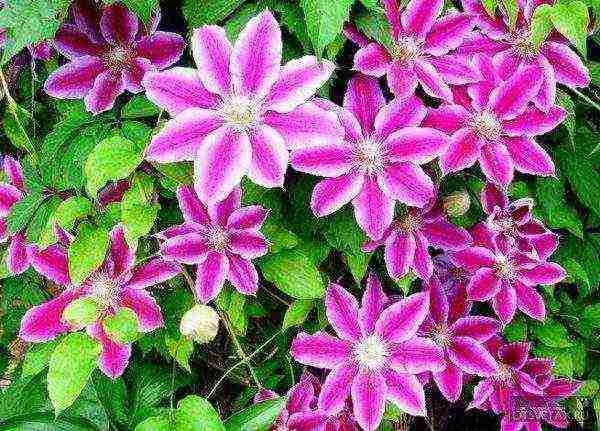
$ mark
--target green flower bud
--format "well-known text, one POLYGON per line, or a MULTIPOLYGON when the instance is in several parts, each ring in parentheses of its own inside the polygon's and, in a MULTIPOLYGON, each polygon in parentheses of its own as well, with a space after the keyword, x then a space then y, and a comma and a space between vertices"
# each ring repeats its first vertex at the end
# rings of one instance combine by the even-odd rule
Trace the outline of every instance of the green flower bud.
POLYGON ((465 190, 461 190, 453 193, 445 197, 442 202, 443 209, 446 215, 452 217, 457 217, 461 216, 465 214, 469 211, 470 205, 470 199, 469 195, 465 190))

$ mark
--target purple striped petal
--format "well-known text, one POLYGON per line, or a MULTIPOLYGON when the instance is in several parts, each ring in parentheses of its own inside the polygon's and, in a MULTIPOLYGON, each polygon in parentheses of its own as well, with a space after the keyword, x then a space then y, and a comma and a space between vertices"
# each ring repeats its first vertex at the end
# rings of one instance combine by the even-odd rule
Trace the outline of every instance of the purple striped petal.
POLYGON ((205 26, 194 30, 192 37, 192 51, 194 59, 198 69, 198 74, 200 79, 208 91, 223 96, 228 96, 231 92, 231 85, 230 64, 233 48, 227 37, 224 29, 217 26, 205 26))
POLYGON ((531 106, 526 109, 524 113, 511 120, 503 122, 503 131, 509 136, 533 136, 548 133, 554 129, 565 119, 567 114, 564 108, 557 106, 553 106, 546 113, 536 108, 531 106))
POLYGON ((197 223, 201 225, 208 225, 210 222, 210 218, 206 206, 201 202, 192 186, 186 185, 178 187, 177 191, 177 196, 179 207, 186 222, 193 223, 197 223))
POLYGON ((23 273, 30 266, 30 262, 28 258, 27 248, 26 247, 27 240, 24 230, 12 236, 6 255, 6 262, 8 270, 11 274, 15 275, 23 273))
POLYGON ((555 76, 557 81, 569 87, 587 87, 590 82, 590 78, 589 71, 576 53, 565 44, 556 42, 545 42, 542 47, 542 52, 554 69, 555 76))
POLYGON ((139 28, 138 20, 134 13, 130 11, 124 6, 120 4, 112 4, 104 9, 100 22, 100 28, 103 36, 111 45, 128 46, 133 42, 139 28))
POLYGON ((268 243, 261 233, 250 231, 235 231, 229 233, 229 248, 231 252, 240 256, 246 259, 254 259, 266 254, 268 250, 268 243))
POLYGON ((414 232, 415 244, 416 244, 415 253, 412 266, 417 276, 423 280, 427 280, 433 275, 433 262, 428 250, 429 244, 426 238, 419 232, 414 232))
POLYGON ((436 56, 441 56, 460 46, 465 38, 472 30, 475 23, 473 19, 469 14, 463 13, 456 13, 446 15, 435 22, 432 27, 425 40, 425 45, 424 50, 430 54, 436 56))
POLYGON ((49 96, 60 98, 68 98, 75 99, 84 97, 90 90, 93 87, 96 77, 105 71, 106 67, 100 58, 89 56, 83 56, 75 59, 56 70, 49 76, 44 85, 44 89, 49 96))
POLYGON ((357 422, 365 431, 374 431, 379 425, 382 419, 385 408, 385 404, 387 391, 387 386, 384 377, 378 372, 372 372, 361 368, 356 376, 352 384, 351 391, 354 415, 357 422))
POLYGON ((414 95, 414 94, 419 82, 416 74, 413 65, 406 65, 405 63, 398 61, 393 61, 390 65, 388 71, 387 78, 390 89, 397 98, 403 99, 414 95))
POLYGON ((21 164, 17 160, 7 154, 4 158, 2 165, 2 168, 8 177, 11 184, 21 190, 25 189, 24 188, 24 175, 23 170, 21 164))
POLYGON ((479 342, 485 342, 500 331, 500 324, 496 319, 480 316, 469 316, 467 317, 460 318, 453 323, 451 327, 451 332, 456 336, 469 337, 479 342))
POLYGON ((406 33, 414 35, 418 37, 425 37, 431 30, 437 18, 441 12, 444 4, 444 0, 410 0, 402 13, 401 18, 402 26, 406 33))
POLYGON ((395 99, 380 109, 375 119, 375 135, 381 139, 386 139, 392 133, 405 127, 416 127, 420 125, 427 114, 427 110, 420 99, 414 96, 403 99, 395 99))
POLYGON ((431 161, 446 151, 449 143, 448 136, 444 133, 431 128, 419 127, 405 127, 391 134, 385 141, 386 153, 389 159, 395 162, 412 162, 418 164, 425 164, 431 161))
POLYGON ((74 59, 78 57, 89 56, 99 57, 105 53, 106 53, 108 47, 102 44, 96 42, 89 38, 87 34, 74 25, 65 23, 60 27, 55 36, 54 41, 54 45, 59 52, 69 58, 74 59))
POLYGON ((136 50, 137 56, 148 59, 156 68, 161 69, 168 67, 176 63, 180 58, 185 47, 185 40, 178 34, 169 32, 157 31, 150 35, 143 38, 137 43, 136 50))
POLYGON ((237 95, 260 98, 266 96, 274 83, 278 80, 281 66, 282 43, 281 38, 281 33, 278 23, 268 10, 253 18, 250 19, 238 37, 233 49, 230 66, 233 84, 237 95))
POLYGON ((454 251, 463 249, 470 245, 472 241, 471 237, 468 232, 464 229, 447 222, 444 220, 437 220, 430 223, 425 223, 422 227, 421 231, 426 237, 431 245, 446 250, 454 251))
POLYGON ((501 362, 515 369, 521 369, 525 364, 528 358, 531 345, 525 342, 512 342, 514 343, 503 344, 498 350, 498 356, 501 362))
POLYGON ((398 372, 409 374, 417 374, 429 371, 437 372, 443 370, 446 364, 444 350, 430 339, 421 337, 414 337, 409 340, 403 342, 393 347, 389 357, 391 367, 398 372))
POLYGON ((201 263, 206 259, 207 255, 212 249, 206 237, 197 233, 190 233, 177 236, 168 239, 161 244, 161 253, 166 259, 175 261, 181 263, 192 265, 201 263))
POLYGON ((546 313, 545 305, 543 297, 539 294, 535 288, 526 285, 522 283, 515 283, 515 287, 517 306, 523 313, 534 319, 542 321, 545 319, 546 313))
POLYGON ((353 148, 349 145, 343 142, 298 149, 293 151, 290 158, 291 165, 295 170, 316 175, 328 177, 336 177, 344 174, 348 172, 354 164, 354 159, 353 148))
POLYGON ((235 187, 233 190, 224 200, 208 205, 208 211, 212 221, 216 223, 220 226, 225 227, 230 217, 236 209, 240 208, 241 203, 242 191, 240 187, 235 187))
POLYGON ((430 278, 430 279, 426 285, 430 295, 430 316, 435 323, 446 325, 448 321, 449 311, 449 301, 444 289, 437 276, 430 278))
POLYGON ((99 367, 105 375, 113 379, 115 379, 122 375, 128 364, 131 353, 131 344, 120 344, 113 341, 108 337, 102 326, 102 323, 99 322, 88 328, 88 333, 102 344, 102 351, 98 363, 99 367))
POLYGON ((432 373, 432 377, 443 396, 450 402, 456 402, 460 396, 462 391, 463 377, 463 372, 452 363, 448 363, 446 367, 443 371, 432 373))
POLYGON ((253 205, 237 209, 232 212, 227 221, 227 227, 232 229, 245 230, 243 229, 258 230, 269 215, 269 210, 257 205, 253 205))
POLYGON ((471 166, 478 160, 480 153, 480 149, 482 142, 475 132, 470 128, 466 127, 458 130, 450 137, 448 150, 440 157, 440 168, 444 174, 459 171, 471 166))
POLYGON ((480 167, 486 178, 498 184, 505 186, 509 184, 512 180, 514 175, 514 164, 510 153, 505 145, 501 144, 487 144, 482 147, 479 159, 480 167))
POLYGON ((490 183, 486 183, 485 187, 480 194, 480 199, 482 204, 483 210, 487 213, 485 214, 490 214, 494 211, 495 207, 502 209, 506 208, 509 204, 508 198, 501 188, 494 184, 490 183))
POLYGON ((162 283, 172 278, 181 273, 182 269, 181 266, 176 263, 167 261, 160 257, 152 259, 133 270, 131 278, 126 282, 129 289, 142 289, 162 283))
POLYGON ((391 400, 399 409, 408 414, 414 416, 427 416, 425 395, 422 384, 419 381, 416 376, 404 374, 391 370, 386 370, 384 373, 387 386, 387 398, 391 400))
POLYGON ((252 159, 249 167, 248 176, 253 182, 264 187, 270 188, 277 187, 283 187, 285 173, 287 169, 289 154, 283 138, 276 130, 266 125, 262 125, 250 131, 249 132, 249 139, 252 150, 252 159))
POLYGON ((454 133, 466 125, 470 115, 468 111, 462 106, 453 104, 451 105, 445 104, 436 109, 429 109, 422 125, 424 127, 430 127, 444 132, 450 134, 454 133))
POLYGON ((383 77, 388 71, 392 59, 391 58, 388 52, 384 47, 377 43, 370 43, 357 51, 354 57, 354 69, 368 76, 379 78, 383 77))
POLYGON ((473 83, 481 80, 481 74, 474 65, 470 57, 468 56, 457 54, 449 54, 442 57, 435 57, 428 60, 436 71, 440 74, 443 80, 446 84, 459 85, 463 85, 469 83, 473 83))
POLYGON ((555 166, 547 152, 541 146, 535 142, 533 138, 523 137, 516 137, 514 138, 506 138, 504 141, 514 164, 514 168, 521 172, 541 176, 553 176, 555 173, 555 166))
POLYGON ((354 362, 343 363, 331 371, 327 376, 321 388, 318 400, 318 409, 330 415, 335 415, 342 411, 346 405, 346 401, 350 393, 352 383, 358 371, 358 367, 354 362))
POLYGON ((399 230, 394 230, 386 239, 384 257, 387 270, 390 276, 395 279, 399 279, 408 273, 413 261, 416 247, 415 239, 413 235, 408 235, 399 230))
POLYGON ((147 292, 143 289, 134 289, 130 286, 120 292, 119 305, 130 309, 136 314, 141 332, 150 332, 162 326, 163 326, 163 319, 160 307, 154 298, 147 292))
POLYGON ((352 345, 349 341, 341 340, 323 332, 319 332, 313 335, 302 333, 298 334, 292 343, 291 349, 291 353, 295 360, 303 364, 319 368, 334 369, 340 365, 348 362, 351 356, 352 345))
POLYGON ((61 286, 68 286, 70 283, 67 252, 64 248, 57 245, 52 245, 43 250, 39 250, 37 246, 29 245, 27 249, 28 260, 36 271, 61 286))
POLYGON ((554 106, 556 98, 557 86, 557 82, 553 66, 549 62, 543 55, 538 55, 537 62, 542 71, 543 78, 540 90, 533 100, 533 102, 541 111, 547 112, 554 106))
POLYGON ((433 97, 439 98, 447 102, 452 102, 453 98, 452 92, 442 76, 430 62, 423 60, 416 60, 414 68, 417 77, 423 88, 426 93, 433 97))
POLYGON ((495 256, 491 251, 483 247, 469 247, 469 248, 448 254, 450 259, 453 264, 459 267, 464 268, 470 272, 475 272, 481 267, 492 267, 495 263, 495 256))
POLYGON ((228 275, 230 266, 228 258, 224 253, 216 252, 209 252, 206 256, 197 266, 195 285, 196 294, 199 301, 206 304, 218 295, 228 275))
POLYGON ((255 295, 258 288, 258 274, 255 267, 250 261, 236 255, 228 253, 229 263, 227 278, 236 289, 236 290, 245 295, 255 295))
POLYGON ((551 285, 559 283, 565 278, 566 274, 565 270, 558 264, 551 262, 542 262, 531 269, 526 269, 519 271, 519 278, 525 285, 534 286, 539 284, 546 285, 551 285))
POLYGON ((360 339, 361 335, 361 331, 358 319, 358 303, 355 297, 338 284, 332 283, 328 289, 325 298, 325 303, 327 319, 340 338, 352 341, 356 341, 360 339))
POLYGON ((109 110, 113 107, 117 97, 125 91, 125 83, 121 73, 115 72, 111 70, 106 70, 98 75, 95 80, 93 85, 87 94, 84 99, 87 110, 95 114, 109 110))
POLYGON ((142 83, 144 77, 147 72, 154 70, 154 67, 148 59, 142 58, 135 58, 122 70, 122 77, 126 90, 133 93, 138 93, 144 90, 142 83))
POLYGON ((379 186, 376 180, 370 176, 366 176, 361 192, 351 201, 354 207, 354 212, 357 223, 370 238, 376 240, 381 238, 386 230, 392 222, 395 204, 394 200, 384 193, 379 186))
POLYGON ((58 335, 68 331, 71 329, 69 325, 63 321, 62 316, 64 309, 74 300, 80 296, 78 292, 74 290, 67 290, 55 298, 40 305, 35 306, 29 309, 22 318, 19 333, 19 337, 26 342, 45 342, 55 338, 58 335))
POLYGON ((469 281, 467 288, 468 294, 470 300, 481 301, 489 300, 497 294, 501 288, 501 284, 500 280, 496 274, 494 269, 490 268, 480 268, 473 275, 469 281))
POLYGON ((106 262, 113 276, 117 277, 131 270, 135 261, 135 254, 136 250, 127 243, 125 232, 125 228, 121 223, 113 228, 110 234, 111 241, 106 262))
POLYGON ((369 272, 367 276, 366 288, 362 298, 361 308, 359 310, 359 323, 365 335, 371 335, 375 328, 375 323, 385 306, 387 299, 382 289, 380 281, 374 273, 369 272))
POLYGON ((13 205, 17 202, 21 200, 23 196, 23 192, 16 187, 12 185, 4 183, 0 183, 0 217, 7 217, 9 214, 13 205))
POLYGON ((317 217, 322 217, 330 214, 336 211, 355 198, 362 189, 365 179, 365 175, 358 171, 353 171, 336 178, 325 179, 317 184, 313 191, 311 201, 311 208, 317 217))
POLYGON ((424 320, 428 313, 429 307, 429 296, 427 292, 411 295, 398 301, 382 312, 375 325, 375 333, 385 340, 391 342, 399 343, 411 339, 416 333, 419 327, 424 320))
POLYGON ((500 84, 501 85, 490 94, 489 107, 499 118, 506 119, 514 118, 524 111, 529 101, 538 94, 541 85, 542 75, 540 68, 536 66, 520 68, 512 77, 500 84))
POLYGON ((435 187, 430 177, 424 172, 422 168, 412 163, 408 162, 406 163, 398 163, 385 167, 383 171, 377 176, 379 186, 385 194, 408 205, 423 208, 435 197, 435 187))
POLYGON ((489 379, 484 379, 479 382, 475 387, 473 393, 473 401, 469 404, 468 409, 475 408, 479 408, 487 401, 494 391, 494 386, 489 379))
POLYGON ((385 104, 385 99, 378 81, 374 78, 368 77, 363 75, 357 74, 348 83, 343 105, 345 109, 353 113, 361 125, 362 129, 365 134, 370 134, 373 129, 375 118, 380 110, 385 104))
POLYGON ((492 299, 492 308, 503 324, 508 324, 513 318, 515 314, 517 306, 516 292, 513 286, 505 282, 502 282, 502 287, 492 299))
POLYGON ((498 370, 498 365, 492 356, 485 347, 472 338, 468 337, 454 337, 451 344, 446 348, 448 356, 453 363, 462 370, 467 373, 486 377, 494 373, 498 370))

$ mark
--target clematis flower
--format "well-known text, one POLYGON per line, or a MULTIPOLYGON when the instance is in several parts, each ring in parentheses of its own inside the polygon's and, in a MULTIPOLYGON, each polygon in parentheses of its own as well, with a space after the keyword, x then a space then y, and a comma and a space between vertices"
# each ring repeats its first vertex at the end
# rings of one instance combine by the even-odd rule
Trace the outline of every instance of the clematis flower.
POLYGON ((461 250, 471 245, 472 241, 471 237, 467 231, 448 222, 439 206, 425 210, 409 209, 403 215, 396 219, 386 231, 381 240, 368 242, 363 245, 363 250, 369 252, 373 251, 381 246, 385 247, 384 258, 389 275, 394 279, 402 278, 412 269, 417 276, 425 280, 429 279, 433 273, 433 262, 429 252, 429 245, 451 251, 461 250))
MULTIPOLYGON (((115 341, 106 330, 104 320, 125 308, 134 312, 137 317, 140 332, 150 332, 163 325, 163 320, 159 305, 146 289, 169 279, 180 273, 181 267, 160 257, 154 258, 138 266, 134 266, 136 250, 125 241, 125 228, 120 224, 110 232, 111 242, 104 263, 79 285, 74 285, 69 278, 67 243, 57 243, 43 250, 34 245, 30 245, 27 250, 30 261, 35 270, 65 289, 59 296, 27 311, 22 320, 19 335, 26 342, 46 342, 63 333, 80 330, 84 326, 89 335, 101 343, 102 351, 99 360, 99 366, 103 373, 112 378, 116 378, 122 374, 128 363, 131 352, 131 345, 115 341), (95 315, 84 325, 66 320, 64 311, 77 300, 85 300, 95 310, 95 315)), ((58 235, 64 242, 69 240, 69 235, 63 232, 58 235)))
POLYGON ((430 338, 443 349, 446 365, 443 370, 432 373, 433 379, 444 397, 451 402, 457 401, 461 394, 463 383, 463 374, 467 374, 488 377, 498 371, 498 365, 483 343, 487 341, 499 331, 500 325, 498 321, 489 317, 477 316, 462 317, 455 320, 449 320, 449 312, 450 308, 449 299, 437 278, 433 276, 426 285, 430 298, 430 314, 421 327, 420 332, 430 338))
POLYGON ((216 297, 227 279, 241 294, 254 295, 258 287, 258 274, 251 260, 267 254, 269 244, 259 230, 268 214, 267 210, 260 206, 240 207, 242 193, 240 188, 235 188, 226 199, 221 202, 207 206, 201 202, 192 186, 181 186, 177 192, 179 206, 184 216, 184 223, 178 226, 170 227, 156 235, 164 241, 161 245, 161 253, 166 259, 185 264, 197 266, 195 287, 198 300, 205 304, 216 297))
POLYGON ((471 16, 465 13, 450 13, 440 17, 444 4, 444 0, 410 0, 402 12, 398 0, 384 0, 384 5, 387 17, 392 29, 391 47, 386 48, 378 43, 371 43, 361 48, 356 54, 354 60, 355 69, 365 74, 379 78, 386 75, 389 87, 397 97, 404 98, 413 95, 419 82, 425 92, 431 96, 448 101, 452 101, 452 94, 449 85, 462 85, 479 80, 479 74, 470 61, 469 56, 451 52, 460 45, 474 27, 474 21, 471 16))
POLYGON ((484 301, 491 300, 492 307, 497 315, 504 324, 509 323, 513 318, 517 308, 534 319, 541 320, 545 319, 545 307, 543 298, 534 287, 539 284, 550 285, 555 284, 565 279, 566 273, 561 266, 555 263, 537 260, 522 252, 501 237, 491 237, 487 238, 486 246, 474 246, 460 251, 449 253, 449 257, 454 264, 465 269, 472 274, 467 288, 469 299, 475 301, 484 301))
POLYGON ((414 96, 403 100, 397 99, 387 105, 377 80, 358 74, 349 82, 344 101, 344 110, 330 105, 331 110, 336 112, 345 130, 346 139, 328 144, 310 145, 291 151, 291 165, 296 170, 328 178, 316 185, 312 195, 311 207, 315 215, 322 217, 334 212, 352 200, 356 219, 361 228, 373 239, 380 239, 392 221, 396 200, 411 206, 423 207, 435 197, 435 187, 431 179, 419 166, 433 160, 447 149, 448 136, 436 129, 419 127, 426 113, 423 103, 414 96))
POLYGON ((426 416, 426 408, 423 387, 415 375, 427 371, 440 371, 443 367, 443 350, 429 339, 416 336, 419 327, 427 316, 429 309, 429 296, 427 292, 415 294, 402 299, 386 308, 387 300, 376 277, 370 273, 360 309, 355 297, 337 284, 330 284, 325 300, 327 318, 339 337, 322 332, 311 335, 299 333, 292 343, 291 352, 295 360, 306 365, 331 370, 325 380, 318 401, 319 410, 328 413, 336 413, 344 408, 347 398, 351 396, 355 421, 365 430, 370 431, 377 429, 383 416, 386 400, 393 402, 401 410, 411 415, 426 416))
POLYGON ((214 203, 226 198, 246 174, 256 184, 266 187, 282 187, 289 157, 288 148, 312 141, 320 142, 339 138, 342 132, 334 114, 326 112, 312 103, 305 103, 330 76, 335 68, 333 63, 308 56, 293 60, 281 66, 281 32, 278 23, 268 10, 248 21, 233 47, 222 28, 214 26, 205 26, 195 30, 192 37, 192 50, 197 69, 177 68, 162 72, 147 74, 143 84, 149 98, 169 112, 173 117, 153 139, 146 152, 146 158, 151 161, 165 163, 187 160, 194 161, 194 179, 197 192, 203 202, 214 203))
POLYGON ((178 61, 183 51, 185 44, 182 38, 174 33, 156 31, 154 25, 148 33, 141 30, 141 24, 135 15, 122 5, 117 3, 105 7, 99 17, 93 6, 85 1, 79 1, 73 5, 74 24, 67 23, 62 25, 55 36, 54 45, 60 53, 67 57, 70 61, 51 74, 45 84, 45 91, 52 97, 74 99, 84 98, 87 110, 95 114, 111 109, 117 97, 125 91, 137 93, 142 91, 141 81, 147 71, 164 69, 178 61))
POLYGON ((545 113, 529 103, 539 90, 541 75, 539 68, 532 66, 521 67, 515 74, 505 81, 499 79, 495 68, 488 57, 476 56, 474 60, 479 66, 484 78, 483 82, 463 88, 454 87, 455 103, 442 105, 437 109, 430 110, 424 122, 424 126, 437 128, 451 134, 449 149, 440 158, 440 167, 444 173, 456 172, 471 166, 478 160, 483 172, 489 181, 505 186, 512 181, 514 170, 534 175, 549 176, 554 175, 555 167, 547 152, 535 141, 534 137, 551 131, 566 118, 566 111, 561 107, 553 106, 545 113))
POLYGON ((452 321, 465 316, 471 311, 472 302, 468 300, 467 286, 470 278, 470 274, 462 268, 458 267, 453 264, 444 252, 433 257, 434 271, 434 275, 439 281, 448 299, 449 308, 448 317, 448 321, 452 321))
POLYGON ((472 38, 459 48, 459 52, 466 54, 481 53, 488 55, 493 55, 493 62, 497 66, 502 79, 506 79, 523 66, 536 66, 541 72, 540 83, 537 93, 533 96, 533 101, 539 109, 546 112, 551 109, 555 103, 557 82, 571 88, 586 87, 590 84, 589 72, 579 56, 570 48, 567 40, 555 32, 551 33, 540 45, 532 41, 532 18, 537 7, 542 4, 552 4, 552 1, 528 0, 521 2, 517 20, 516 28, 510 28, 507 17, 503 15, 491 17, 483 6, 481 0, 462 0, 464 10, 473 16, 482 34, 474 34, 472 38))
POLYGON ((24 230, 11 234, 8 229, 7 219, 14 205, 25 197, 26 193, 23 171, 19 162, 10 156, 4 156, 1 169, 9 182, 0 182, 0 242, 4 243, 8 241, 8 247, 6 257, 8 270, 11 274, 16 275, 20 274, 27 270, 30 266, 26 251, 26 246, 27 238, 24 230))
POLYGON ((535 218, 531 215, 534 204, 533 199, 527 198, 519 199, 511 203, 502 189, 495 185, 488 183, 481 192, 481 198, 482 208, 488 216, 486 222, 476 225, 473 229, 473 235, 476 243, 485 244, 487 238, 492 235, 501 235, 507 240, 515 242, 518 249, 527 253, 532 253, 541 260, 545 260, 554 253, 558 246, 558 236, 546 228, 541 220, 535 218))

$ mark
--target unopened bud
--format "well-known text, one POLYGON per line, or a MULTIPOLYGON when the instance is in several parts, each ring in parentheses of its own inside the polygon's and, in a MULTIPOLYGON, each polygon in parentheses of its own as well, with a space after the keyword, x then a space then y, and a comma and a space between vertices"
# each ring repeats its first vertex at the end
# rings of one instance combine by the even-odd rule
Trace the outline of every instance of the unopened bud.
POLYGON ((186 312, 181 319, 180 327, 180 331, 182 335, 198 343, 203 344, 210 342, 216 337, 219 325, 219 315, 214 309, 206 305, 198 304, 186 312))
POLYGON ((91 298, 84 298, 86 297, 76 299, 69 304, 63 311, 62 318, 68 323, 75 326, 80 327, 89 325, 96 321, 99 312, 99 308, 96 302, 91 298))
POLYGON ((469 211, 470 205, 470 199, 469 195, 465 190, 461 190, 453 193, 449 195, 443 199, 442 205, 444 212, 447 216, 453 217, 457 217, 461 216, 465 214, 469 211))

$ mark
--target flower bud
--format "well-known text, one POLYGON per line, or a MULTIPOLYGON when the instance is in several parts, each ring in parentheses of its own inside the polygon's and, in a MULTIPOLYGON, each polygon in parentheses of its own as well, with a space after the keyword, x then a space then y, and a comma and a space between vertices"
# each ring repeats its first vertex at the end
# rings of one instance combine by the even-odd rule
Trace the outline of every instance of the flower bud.
POLYGON ((73 301, 63 310, 62 317, 66 322, 74 326, 80 327, 89 325, 96 321, 99 312, 99 308, 96 302, 91 298, 85 297, 76 299, 73 301))
POLYGON ((206 305, 201 304, 197 304, 185 313, 181 320, 180 327, 180 331, 182 335, 195 341, 201 344, 207 343, 213 340, 217 335, 219 324, 219 315, 214 309, 206 305))
POLYGON ((465 190, 461 190, 453 193, 444 198, 442 202, 442 206, 445 214, 451 217, 457 217, 461 216, 465 214, 469 211, 470 205, 470 199, 469 195, 465 190))

